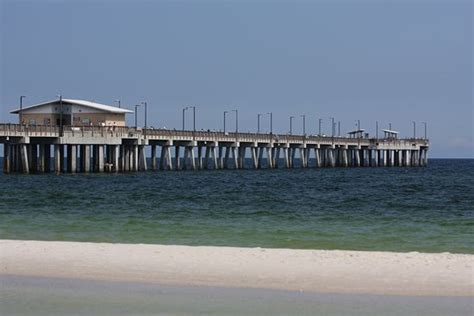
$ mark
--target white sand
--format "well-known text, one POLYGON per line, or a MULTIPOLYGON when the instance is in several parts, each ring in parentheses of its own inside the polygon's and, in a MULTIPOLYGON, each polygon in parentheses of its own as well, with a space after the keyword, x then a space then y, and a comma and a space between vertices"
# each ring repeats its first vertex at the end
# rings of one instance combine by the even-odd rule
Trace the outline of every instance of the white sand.
POLYGON ((431 296, 474 296, 474 255, 442 253, 438 254, 346 251, 304 250, 249 248, 172 246, 158 245, 90 243, 0 240, 0 274, 8 275, 58 277, 97 280, 145 282, 161 284, 261 288, 311 291, 315 292, 431 296))

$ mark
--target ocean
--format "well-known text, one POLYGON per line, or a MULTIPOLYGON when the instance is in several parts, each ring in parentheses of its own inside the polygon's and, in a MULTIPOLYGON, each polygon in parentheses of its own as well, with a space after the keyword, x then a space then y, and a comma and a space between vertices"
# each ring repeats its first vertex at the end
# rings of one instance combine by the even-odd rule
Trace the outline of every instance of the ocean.
POLYGON ((81 241, 123 243, 135 243, 314 249, 370 250, 377 251, 474 253, 474 160, 454 160, 430 159, 428 168, 349 168, 252 170, 166 171, 121 174, 31 175, 0 175, 0 239, 81 241))

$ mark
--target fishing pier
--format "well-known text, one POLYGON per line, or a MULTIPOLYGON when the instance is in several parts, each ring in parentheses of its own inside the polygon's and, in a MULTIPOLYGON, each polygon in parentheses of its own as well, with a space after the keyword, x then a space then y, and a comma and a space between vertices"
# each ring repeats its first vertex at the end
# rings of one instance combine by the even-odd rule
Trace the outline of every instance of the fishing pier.
POLYGON ((182 170, 264 168, 312 168, 335 167, 413 167, 427 166, 429 142, 426 138, 398 139, 391 131, 387 131, 384 138, 373 138, 363 137, 362 130, 350 133, 350 137, 317 136, 259 133, 230 133, 203 131, 181 131, 161 129, 124 127, 120 126, 58 126, 11 124, 0 124, 0 141, 4 149, 3 173, 71 173, 134 172, 153 170, 182 170))

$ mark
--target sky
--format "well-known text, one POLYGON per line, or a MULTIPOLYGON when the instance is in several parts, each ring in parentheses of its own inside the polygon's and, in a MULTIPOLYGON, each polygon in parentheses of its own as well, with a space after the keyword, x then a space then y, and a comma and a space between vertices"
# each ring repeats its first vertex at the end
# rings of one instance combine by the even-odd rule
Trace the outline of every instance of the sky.
MULTIPOLYGON (((353 130, 358 119, 362 128, 374 136, 376 120, 381 128, 388 128, 389 123, 405 137, 413 136, 413 120, 417 125, 417 136, 424 136, 423 122, 427 122, 431 158, 474 158, 473 121, 473 2, 456 0, 432 1, 423 0, 379 1, 355 0, 315 1, 26 1, 0 0, 0 122, 17 122, 16 117, 8 113, 19 106, 19 95, 26 95, 25 106, 54 99, 56 95, 114 105, 114 100, 120 99, 122 106, 132 109, 136 103, 147 101, 149 126, 181 129, 183 106, 196 105, 196 129, 223 129, 223 111, 239 110, 239 131, 255 131, 257 127, 257 114, 262 112, 261 131, 269 131, 269 116, 265 114, 272 111, 274 133, 288 133, 289 117, 294 116, 293 133, 302 133, 302 115, 306 116, 306 134, 317 134, 319 117, 323 119, 323 132, 330 135, 330 116, 341 122, 341 133, 353 130)), ((233 112, 228 114, 227 129, 235 129, 233 112)), ((192 128, 192 112, 186 111, 187 128, 192 128)), ((138 108, 139 124, 143 124, 143 109, 138 108)), ((133 126, 134 116, 128 115, 127 123, 133 126)))

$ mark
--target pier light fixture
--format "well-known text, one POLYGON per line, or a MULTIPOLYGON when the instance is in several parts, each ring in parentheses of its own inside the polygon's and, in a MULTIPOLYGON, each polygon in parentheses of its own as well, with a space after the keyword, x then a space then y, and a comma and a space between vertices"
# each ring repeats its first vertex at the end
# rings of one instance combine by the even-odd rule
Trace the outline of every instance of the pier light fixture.
POLYGON ((236 133, 238 133, 238 109, 235 109, 231 111, 235 112, 235 123, 236 133))
POLYGON ((335 135, 335 119, 334 117, 330 117, 331 121, 331 125, 332 127, 331 132, 331 136, 334 137, 335 135))
POLYGON ((302 119, 302 124, 303 122, 302 128, 303 132, 303 136, 306 135, 305 125, 305 121, 306 115, 304 114, 301 115, 302 119))
POLYGON ((183 107, 182 112, 182 129, 184 132, 185 128, 185 111, 190 108, 187 106, 185 107, 183 107))
POLYGON ((223 114, 223 131, 225 135, 226 132, 226 115, 228 112, 229 111, 224 111, 223 114))
POLYGON ((23 95, 21 95, 20 98, 20 106, 19 119, 20 125, 23 125, 23 117, 22 113, 23 107, 23 99, 27 97, 23 95))
POLYGON ((119 108, 121 108, 121 100, 120 99, 117 99, 113 101, 117 103, 119 108))
POLYGON ((271 112, 266 113, 269 115, 270 119, 270 134, 274 133, 273 132, 273 113, 271 112))
POLYGON ((144 101, 140 103, 143 104, 145 108, 144 115, 144 129, 145 131, 144 132, 146 137, 147 121, 147 103, 148 102, 144 101))
POLYGON ((338 137, 342 136, 341 135, 341 121, 338 121, 338 137))
POLYGON ((62 137, 63 129, 63 109, 62 96, 61 94, 56 96, 59 98, 60 106, 59 110, 60 108, 60 133, 62 137))
POLYGON ((357 120, 356 122, 357 130, 360 131, 360 120, 357 120))
POLYGON ((292 123, 294 116, 291 116, 289 117, 290 121, 290 127, 289 134, 292 135, 292 123))
POLYGON ((423 125, 424 123, 424 139, 427 140, 427 122, 422 122, 423 125))
POLYGON ((138 127, 137 114, 138 108, 140 105, 141 104, 136 104, 135 107, 135 128, 137 131, 138 127))
POLYGON ((195 133, 196 129, 196 106, 192 105, 194 106, 190 106, 188 107, 193 109, 193 130, 195 133))
POLYGON ((319 129, 318 136, 321 136, 322 134, 322 125, 323 119, 321 118, 320 117, 318 121, 319 123, 319 129))
POLYGON ((413 123, 413 138, 416 139, 416 121, 412 121, 413 123))
POLYGON ((376 121, 376 126, 375 131, 376 139, 378 139, 378 129, 379 131, 378 125, 378 121, 376 121))
POLYGON ((260 132, 260 117, 263 115, 259 113, 257 115, 257 134, 261 133, 260 132))

